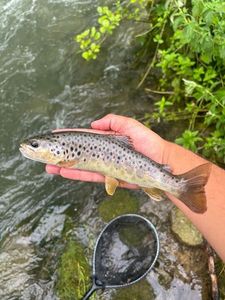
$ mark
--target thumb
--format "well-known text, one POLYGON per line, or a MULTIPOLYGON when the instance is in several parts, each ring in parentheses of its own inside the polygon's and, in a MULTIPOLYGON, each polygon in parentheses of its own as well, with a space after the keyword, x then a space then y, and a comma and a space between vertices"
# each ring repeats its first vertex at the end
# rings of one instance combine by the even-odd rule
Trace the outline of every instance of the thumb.
POLYGON ((109 114, 104 117, 91 123, 91 127, 94 129, 103 130, 109 130, 117 132, 122 132, 126 126, 129 119, 130 118, 113 114, 109 114))

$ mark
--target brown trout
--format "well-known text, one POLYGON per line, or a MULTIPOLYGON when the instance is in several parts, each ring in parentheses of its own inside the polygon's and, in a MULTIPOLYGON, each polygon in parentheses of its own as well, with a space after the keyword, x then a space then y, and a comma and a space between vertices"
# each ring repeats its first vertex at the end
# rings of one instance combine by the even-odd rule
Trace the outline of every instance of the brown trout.
POLYGON ((41 136, 37 136, 26 140, 20 146, 21 153, 27 158, 44 163, 56 165, 60 167, 73 168, 101 173, 105 176, 105 187, 108 194, 113 195, 120 181, 138 185, 142 189, 154 200, 159 201, 166 198, 164 191, 173 195, 189 207, 193 211, 197 213, 203 213, 207 210, 206 199, 204 188, 207 182, 210 172, 210 164, 208 163, 199 166, 186 173, 179 175, 174 175, 169 171, 167 167, 156 162, 135 150, 127 137, 123 136, 100 134, 82 131, 62 131, 41 136))

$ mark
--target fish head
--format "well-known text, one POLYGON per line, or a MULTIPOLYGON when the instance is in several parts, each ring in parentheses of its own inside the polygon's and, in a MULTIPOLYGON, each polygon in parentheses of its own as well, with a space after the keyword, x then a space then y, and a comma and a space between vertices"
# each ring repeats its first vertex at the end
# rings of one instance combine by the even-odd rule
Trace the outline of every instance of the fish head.
POLYGON ((57 140, 47 136, 39 136, 31 138, 30 138, 22 142, 19 149, 23 156, 29 159, 37 161, 44 163, 52 164, 56 164, 60 162, 63 158, 62 153, 63 152, 57 140))

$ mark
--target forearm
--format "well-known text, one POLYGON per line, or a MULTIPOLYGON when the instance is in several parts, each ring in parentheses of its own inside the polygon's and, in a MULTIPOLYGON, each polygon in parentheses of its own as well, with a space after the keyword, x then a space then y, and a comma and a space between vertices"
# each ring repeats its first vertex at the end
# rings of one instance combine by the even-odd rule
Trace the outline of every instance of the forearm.
MULTIPOLYGON (((198 214, 194 213, 179 201, 173 197, 170 197, 173 202, 180 208, 195 225, 216 251, 221 258, 225 261, 225 171, 213 164, 212 165, 211 173, 207 184, 205 188, 207 201, 207 211, 203 214, 198 214)), ((174 174, 181 174, 207 161, 193 153, 173 143, 168 143, 167 151, 164 153, 163 162, 171 166, 173 170, 174 174)))

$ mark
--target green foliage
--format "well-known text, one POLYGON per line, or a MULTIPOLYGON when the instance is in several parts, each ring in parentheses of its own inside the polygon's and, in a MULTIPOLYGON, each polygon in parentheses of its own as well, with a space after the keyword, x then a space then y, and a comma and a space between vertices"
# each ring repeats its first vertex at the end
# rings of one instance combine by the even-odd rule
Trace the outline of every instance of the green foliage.
POLYGON ((129 0, 126 5, 122 4, 120 0, 117 0, 115 4, 111 10, 108 6, 101 6, 97 8, 98 18, 98 25, 90 28, 75 36, 75 41, 79 43, 80 48, 82 52, 82 57, 86 60, 96 59, 99 52, 100 52, 102 43, 104 42, 107 37, 113 33, 115 29, 119 26, 122 20, 134 20, 139 21, 142 15, 141 11, 144 9, 147 4, 148 0, 129 0))
POLYGON ((150 63, 141 83, 151 71, 153 67, 160 69, 161 75, 157 93, 166 94, 161 99, 155 103, 156 112, 153 115, 155 119, 160 120, 176 121, 180 119, 185 120, 189 123, 188 127, 183 133, 181 137, 176 139, 176 142, 194 151, 200 152, 216 161, 225 162, 225 88, 224 84, 225 78, 225 2, 218 0, 191 0, 191 7, 186 5, 185 1, 170 0, 165 3, 162 1, 154 5, 150 17, 152 30, 147 38, 155 44, 155 54, 150 63))
POLYGON ((160 101, 155 102, 155 106, 159 107, 158 108, 158 109, 160 116, 164 117, 165 115, 166 117, 166 112, 165 112, 167 107, 170 107, 172 104, 172 102, 168 100, 165 100, 167 99, 163 96, 160 101))
POLYGON ((200 141, 202 141, 202 138, 198 136, 199 134, 199 132, 197 131, 185 130, 181 137, 176 139, 176 143, 180 144, 187 148, 192 150, 193 151, 197 151, 197 147, 196 144, 200 141))
POLYGON ((145 89, 152 93, 163 94, 162 98, 155 103, 155 111, 152 115, 146 114, 145 124, 151 123, 150 118, 159 121, 164 120, 173 121, 175 126, 177 121, 185 120, 184 126, 186 126, 182 135, 176 141, 188 148, 201 153, 212 160, 224 163, 225 159, 225 39, 225 2, 218 0, 192 0, 187 2, 183 0, 154 1, 144 0, 132 0, 122 1, 118 0, 111 7, 105 6, 98 7, 98 25, 91 27, 75 37, 80 46, 83 58, 87 60, 96 59, 106 38, 113 33, 123 20, 137 21, 142 19, 148 8, 149 12, 149 30, 139 39, 146 49, 148 44, 151 49, 150 54, 154 46, 155 54, 150 59, 147 69, 139 85, 139 88, 154 68, 161 71, 157 90, 145 89), (145 34, 145 43, 142 42, 145 34))

